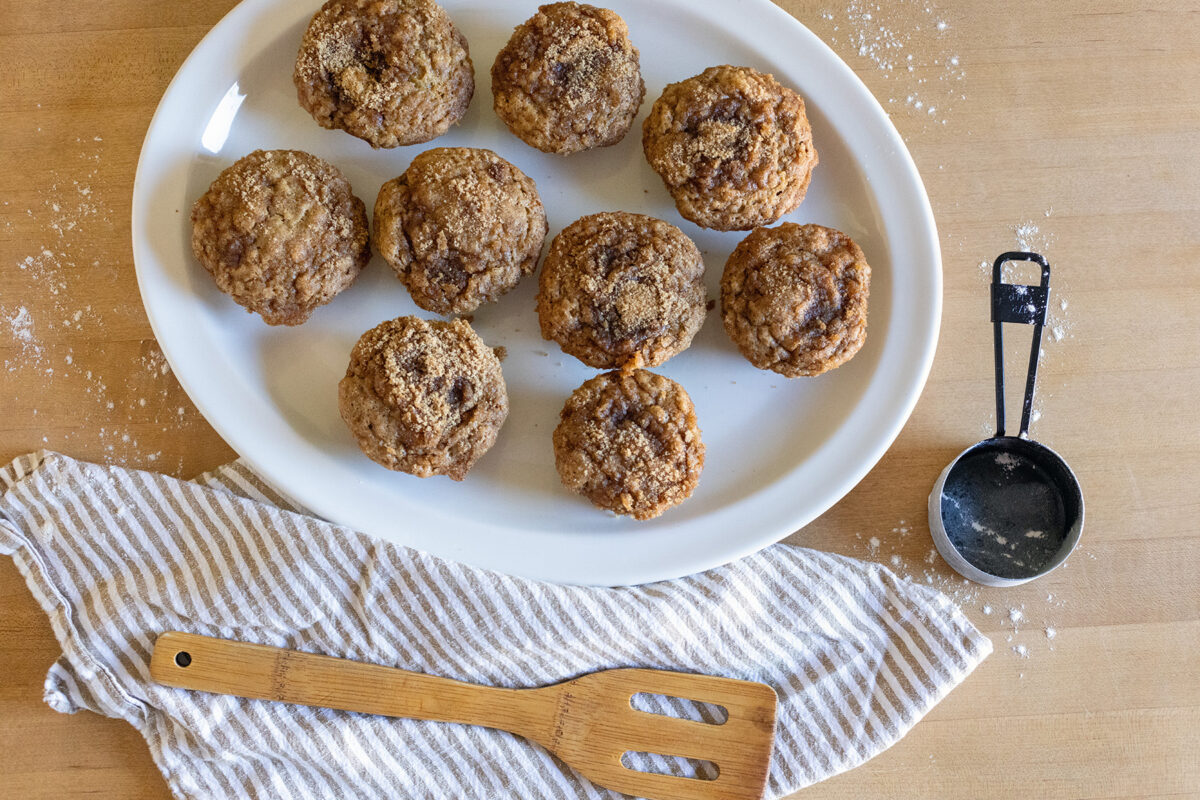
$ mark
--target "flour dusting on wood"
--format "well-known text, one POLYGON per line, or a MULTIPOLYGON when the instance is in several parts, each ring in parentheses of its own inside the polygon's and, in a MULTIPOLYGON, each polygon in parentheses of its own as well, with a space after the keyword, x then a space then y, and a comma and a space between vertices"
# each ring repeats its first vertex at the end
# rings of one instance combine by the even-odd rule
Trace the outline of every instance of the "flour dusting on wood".
POLYGON ((868 63, 881 79, 888 82, 886 93, 876 86, 876 93, 890 114, 903 114, 929 125, 946 125, 956 104, 965 99, 965 57, 958 51, 953 33, 954 24, 948 12, 927 2, 900 0, 893 2, 868 2, 853 0, 844 7, 822 11, 817 19, 801 19, 855 67, 868 63))
MULTIPOLYGON (((75 138, 75 168, 32 178, 23 208, 7 200, 0 212, 3 230, 25 244, 7 265, 9 281, 0 300, 0 390, 10 416, 27 415, 29 427, 45 431, 34 444, 52 449, 87 450, 92 458, 133 466, 158 466, 163 453, 142 445, 140 436, 176 433, 199 421, 194 415, 178 415, 173 410, 183 392, 171 377, 164 355, 153 340, 118 342, 108 349, 90 346, 108 336, 114 325, 129 325, 128 315, 139 312, 136 297, 105 308, 95 287, 109 287, 118 281, 132 283, 132 263, 103 263, 96 255, 96 241, 120 239, 126 222, 99 187, 104 166, 102 136, 75 138)), ((175 471, 183 471, 181 457, 175 471)))

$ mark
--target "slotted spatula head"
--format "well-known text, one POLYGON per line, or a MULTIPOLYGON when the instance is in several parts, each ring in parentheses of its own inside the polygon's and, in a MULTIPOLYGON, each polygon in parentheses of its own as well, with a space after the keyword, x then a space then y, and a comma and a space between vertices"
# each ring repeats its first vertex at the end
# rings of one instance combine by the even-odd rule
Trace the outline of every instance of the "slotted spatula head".
POLYGON ((764 792, 773 745, 777 696, 772 688, 764 684, 716 677, 642 669, 616 669, 587 675, 559 686, 558 713, 547 746, 573 768, 597 784, 623 793, 655 800, 758 800, 764 792), (666 716, 634 709, 631 698, 641 692, 720 706, 727 710, 727 718, 721 725, 666 716), (719 774, 711 780, 637 771, 626 767, 621 761, 626 752, 647 753, 713 762, 719 774))

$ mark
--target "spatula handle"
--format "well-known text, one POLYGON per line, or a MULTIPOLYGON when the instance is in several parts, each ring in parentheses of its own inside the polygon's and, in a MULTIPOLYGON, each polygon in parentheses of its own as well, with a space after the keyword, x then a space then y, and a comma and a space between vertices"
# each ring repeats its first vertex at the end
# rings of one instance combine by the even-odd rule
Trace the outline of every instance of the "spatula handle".
POLYGON ((149 669, 154 681, 173 687, 264 700, 415 719, 468 724, 502 729, 543 742, 554 716, 554 698, 540 690, 513 690, 485 687, 399 669, 331 657, 180 632, 165 632, 157 638, 149 669))

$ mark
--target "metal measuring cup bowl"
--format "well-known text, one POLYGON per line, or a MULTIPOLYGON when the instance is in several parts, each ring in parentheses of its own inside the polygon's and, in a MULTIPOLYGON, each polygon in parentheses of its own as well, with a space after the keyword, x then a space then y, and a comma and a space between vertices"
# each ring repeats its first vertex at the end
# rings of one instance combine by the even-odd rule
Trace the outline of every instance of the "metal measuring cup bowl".
POLYGON ((940 474, 929 497, 929 524, 935 546, 946 562, 962 576, 987 586, 1015 586, 1047 574, 1065 561, 1079 541, 1084 521, 1084 502, 1078 479, 1063 459, 1052 450, 1028 437, 1041 342, 1049 300, 1050 266, 1044 257, 1035 253, 1007 252, 995 260, 991 290, 991 317, 994 327, 996 401, 998 425, 996 435, 965 450, 940 474), (1005 436, 1003 323, 1034 325, 1019 436, 1005 436), (1007 284, 1002 279, 1003 264, 1014 261, 1031 261, 1041 266, 1041 285, 1007 284))

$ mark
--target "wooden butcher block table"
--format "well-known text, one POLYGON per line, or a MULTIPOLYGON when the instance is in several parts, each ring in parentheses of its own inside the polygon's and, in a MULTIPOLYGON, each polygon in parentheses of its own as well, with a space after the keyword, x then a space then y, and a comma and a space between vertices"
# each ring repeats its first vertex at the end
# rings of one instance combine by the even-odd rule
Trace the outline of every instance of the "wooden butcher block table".
MULTIPOLYGON (((789 541, 884 563, 948 593, 995 642, 995 653, 900 743, 864 766, 800 793, 806 798, 1077 798, 1200 797, 1200 468, 1200 10, 1187 3, 1158 3, 1159 10, 1112 2, 832 3, 784 0, 779 3, 833 47, 875 94, 905 138, 929 191, 941 238, 945 283, 943 331, 930 380, 911 419, 889 453, 844 500, 789 541), (1080 547, 1061 570, 1015 590, 965 585, 931 551, 925 500, 938 473, 960 450, 993 432, 991 347, 985 262, 1024 246, 1047 255, 1055 271, 1033 433, 1068 459, 1084 486, 1088 519, 1080 547)), ((0 460, 45 447, 82 458, 190 476, 235 457, 180 390, 153 338, 138 296, 131 253, 129 208, 137 155, 156 103, 188 52, 233 4, 232 0, 3 0, 0 20, 0 460)), ((167 798, 168 791, 139 735, 127 724, 88 714, 59 715, 42 703, 42 679, 59 652, 50 627, 10 560, 0 559, 0 795, 6 798, 167 798)))

